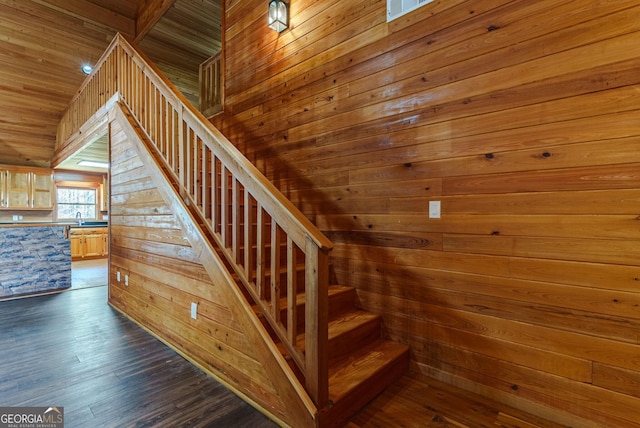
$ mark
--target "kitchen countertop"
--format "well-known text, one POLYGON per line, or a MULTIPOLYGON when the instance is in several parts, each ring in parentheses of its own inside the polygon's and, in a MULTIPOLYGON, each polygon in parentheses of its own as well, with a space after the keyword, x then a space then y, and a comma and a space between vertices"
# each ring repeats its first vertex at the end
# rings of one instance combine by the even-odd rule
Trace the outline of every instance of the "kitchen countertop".
POLYGON ((103 221, 90 221, 83 224, 79 226, 77 222, 0 222, 0 228, 5 227, 35 227, 58 226, 69 226, 74 228, 95 227, 107 227, 109 222, 103 221))

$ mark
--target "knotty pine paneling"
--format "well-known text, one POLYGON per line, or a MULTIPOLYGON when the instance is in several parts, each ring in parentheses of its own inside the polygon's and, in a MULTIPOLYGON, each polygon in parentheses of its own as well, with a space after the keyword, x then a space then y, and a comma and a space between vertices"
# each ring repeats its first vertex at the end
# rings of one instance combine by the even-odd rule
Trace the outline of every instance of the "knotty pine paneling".
POLYGON ((132 139, 130 131, 116 119, 110 123, 111 185, 109 303, 224 383, 249 402, 281 423, 301 427, 313 425, 313 416, 292 398, 290 378, 280 373, 273 363, 273 357, 265 356, 265 352, 271 352, 266 343, 258 341, 261 333, 246 317, 255 315, 243 298, 228 289, 237 285, 222 281, 223 274, 213 275, 214 265, 200 241, 194 241, 191 224, 185 225, 182 215, 179 195, 168 200, 169 184, 160 179, 158 169, 149 159, 140 155, 145 148, 141 142, 132 139), (198 303, 197 319, 191 319, 190 312, 192 302, 198 303), (238 299, 244 300, 241 307, 238 299))
POLYGON ((383 315, 388 336, 411 345, 413 375, 433 377, 566 424, 640 426, 638 384, 640 377, 640 310, 640 235, 639 78, 640 8, 635 1, 612 2, 495 0, 434 2, 387 24, 384 0, 298 0, 291 4, 291 28, 278 35, 264 26, 264 4, 257 0, 239 0, 226 2, 225 111, 212 122, 333 240, 332 267, 338 282, 358 288, 361 307, 383 315), (442 200, 442 219, 428 219, 428 201, 442 200))

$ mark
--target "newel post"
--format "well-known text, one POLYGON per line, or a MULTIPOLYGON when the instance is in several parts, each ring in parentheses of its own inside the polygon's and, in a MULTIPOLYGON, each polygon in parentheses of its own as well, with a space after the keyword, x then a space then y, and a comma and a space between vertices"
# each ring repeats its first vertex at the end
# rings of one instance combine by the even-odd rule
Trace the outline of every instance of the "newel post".
POLYGON ((314 241, 307 236, 305 254, 305 290, 306 294, 305 329, 305 370, 307 390, 320 410, 328 404, 328 289, 329 275, 328 252, 318 247, 314 241))

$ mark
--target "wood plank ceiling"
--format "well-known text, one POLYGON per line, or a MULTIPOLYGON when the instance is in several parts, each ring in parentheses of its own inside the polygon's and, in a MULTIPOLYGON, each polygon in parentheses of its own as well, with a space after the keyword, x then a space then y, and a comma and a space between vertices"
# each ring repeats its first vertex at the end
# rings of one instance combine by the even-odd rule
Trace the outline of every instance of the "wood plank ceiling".
MULTIPOLYGON (((198 97, 198 65, 221 49, 221 0, 74 0, 0 0, 0 131, 0 164, 39 166, 49 167, 53 155, 57 124, 64 110, 86 76, 81 71, 81 65, 96 63, 116 33, 120 32, 136 42, 178 88, 195 104, 198 97)), ((83 159, 100 161, 107 157, 103 141, 83 150, 83 159)), ((81 170, 75 157, 59 166, 63 168, 81 170)))

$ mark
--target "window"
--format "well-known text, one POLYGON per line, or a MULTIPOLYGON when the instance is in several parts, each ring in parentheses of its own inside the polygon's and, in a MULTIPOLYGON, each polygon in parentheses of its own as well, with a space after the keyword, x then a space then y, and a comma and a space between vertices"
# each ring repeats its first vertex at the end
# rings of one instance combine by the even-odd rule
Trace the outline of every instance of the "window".
POLYGON ((57 220, 65 220, 76 219, 79 212, 83 219, 96 219, 98 211, 97 202, 97 188, 77 187, 63 187, 59 186, 56 191, 57 201, 57 220))

